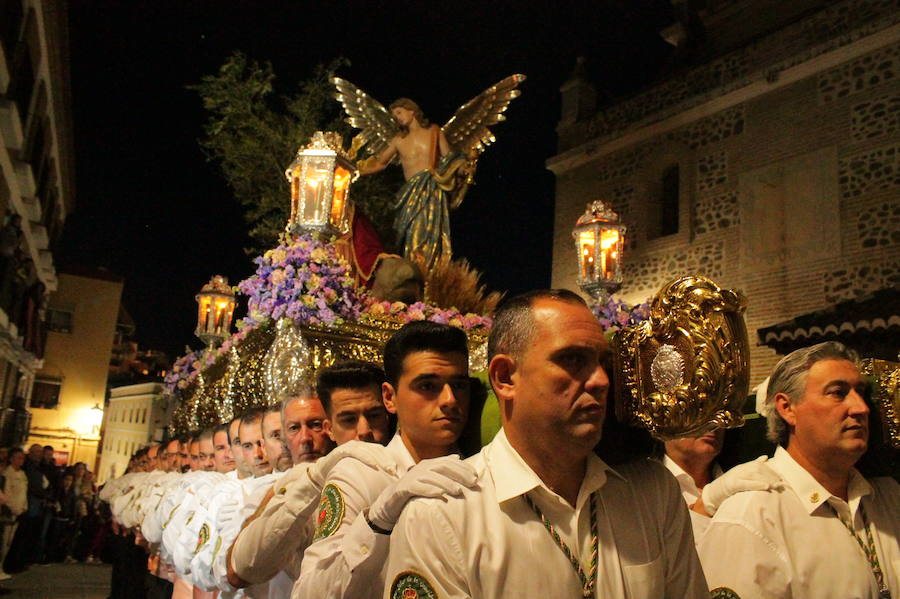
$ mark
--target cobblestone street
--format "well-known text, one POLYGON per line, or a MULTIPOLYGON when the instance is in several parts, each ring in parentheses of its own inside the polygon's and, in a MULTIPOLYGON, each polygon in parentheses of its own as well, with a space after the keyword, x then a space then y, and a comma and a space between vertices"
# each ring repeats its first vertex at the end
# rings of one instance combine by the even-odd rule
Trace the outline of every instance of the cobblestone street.
POLYGON ((14 575, 12 579, 0 583, 0 595, 20 599, 105 599, 109 593, 111 566, 107 565, 63 564, 54 563, 49 565, 33 565, 27 571, 14 575))

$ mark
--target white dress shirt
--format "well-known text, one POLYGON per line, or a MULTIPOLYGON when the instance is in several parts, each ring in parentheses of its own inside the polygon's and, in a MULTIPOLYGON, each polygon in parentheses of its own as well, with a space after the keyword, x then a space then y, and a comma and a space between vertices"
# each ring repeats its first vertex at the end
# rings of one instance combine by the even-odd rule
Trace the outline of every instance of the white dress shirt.
POLYGON ((212 498, 212 494, 219 484, 227 479, 224 475, 216 472, 202 472, 190 486, 187 490, 182 501, 182 510, 188 510, 186 517, 179 526, 180 530, 175 547, 172 552, 174 565, 179 576, 188 578, 191 573, 192 561, 194 556, 201 546, 201 538, 208 538, 208 528, 201 535, 201 530, 208 516, 207 510, 212 498))
POLYGON ((477 485, 456 497, 414 499, 408 504, 392 534, 384 597, 404 596, 393 584, 413 578, 443 599, 521 597, 582 597, 582 584, 573 567, 523 497, 527 493, 549 521, 588 573, 591 552, 590 499, 594 491, 599 551, 595 596, 628 599, 692 598, 707 597, 707 589, 694 546, 688 514, 674 480, 658 463, 641 460, 613 469, 592 454, 574 507, 546 486, 509 443, 502 429, 481 452, 467 461, 477 470, 477 485))
POLYGON ((848 502, 833 496, 780 446, 767 464, 783 478, 786 486, 781 490, 738 493, 727 499, 719 508, 698 548, 710 588, 727 587, 740 597, 846 599, 878 597, 878 590, 870 564, 857 541, 835 515, 835 511, 852 524, 859 538, 866 539, 861 511, 865 511, 886 583, 894 598, 900 597, 900 485, 890 478, 875 478, 868 481, 853 469, 848 487, 848 502))
POLYGON ((306 549, 301 566, 300 577, 293 589, 292 598, 345 597, 356 599, 380 598, 385 584, 385 569, 390 537, 373 532, 366 522, 363 514, 387 487, 414 466, 415 462, 398 432, 386 447, 380 448, 385 454, 384 463, 393 465, 386 470, 372 468, 355 459, 344 459, 333 468, 326 485, 334 485, 339 489, 343 504, 343 515, 340 525, 332 535, 316 540, 306 549))
POLYGON ((218 533, 221 538, 220 549, 212 564, 212 572, 223 599, 227 599, 241 597, 264 598, 268 596, 268 587, 266 583, 249 586, 243 589, 236 589, 227 581, 227 566, 226 561, 227 551, 240 531, 243 522, 253 514, 259 506, 269 490, 282 476, 284 472, 273 472, 264 476, 244 479, 240 481, 242 489, 238 514, 226 520, 217 517, 217 525, 218 533))
MULTIPOLYGON (((667 455, 663 455, 662 463, 676 479, 689 510, 695 543, 698 543, 708 527, 711 519, 707 516, 702 515, 689 509, 700 497, 702 490, 698 488, 692 477, 679 465, 667 455)), ((717 463, 712 463, 712 478, 713 480, 721 476, 723 472, 721 468, 717 463)))
POLYGON ((227 475, 227 478, 215 486, 209 502, 206 506, 206 516, 203 523, 208 529, 208 539, 196 552, 191 563, 191 569, 194 585, 205 591, 213 591, 217 589, 216 581, 213 571, 213 565, 219 553, 226 551, 228 547, 222 548, 223 541, 217 527, 218 513, 219 507, 233 498, 243 493, 241 480, 227 475))

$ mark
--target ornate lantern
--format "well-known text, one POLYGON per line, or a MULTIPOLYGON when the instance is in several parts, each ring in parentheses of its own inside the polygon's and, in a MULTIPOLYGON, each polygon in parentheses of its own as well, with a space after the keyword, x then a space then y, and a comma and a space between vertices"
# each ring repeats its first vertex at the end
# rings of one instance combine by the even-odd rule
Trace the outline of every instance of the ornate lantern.
POLYGON ((207 346, 211 347, 220 343, 229 337, 232 318, 236 302, 233 290, 228 283, 227 278, 220 275, 212 277, 196 296, 198 304, 198 318, 195 333, 207 346))
POLYGON ((621 264, 626 226, 621 223, 617 215, 601 201, 597 200, 587 206, 585 213, 577 221, 573 232, 579 264, 579 272, 577 282, 582 289, 600 303, 621 287, 621 264))
POLYGON ((344 151, 342 137, 339 133, 318 131, 312 137, 309 144, 299 150, 295 159, 284 173, 291 186, 291 212, 286 231, 292 234, 305 230, 339 234, 348 232, 350 228, 349 187, 359 174, 353 162, 344 151))

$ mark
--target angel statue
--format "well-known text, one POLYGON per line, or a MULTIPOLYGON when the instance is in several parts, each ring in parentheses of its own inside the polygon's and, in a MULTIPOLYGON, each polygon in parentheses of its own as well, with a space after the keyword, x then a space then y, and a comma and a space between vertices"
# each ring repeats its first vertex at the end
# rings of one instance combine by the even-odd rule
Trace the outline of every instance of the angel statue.
POLYGON ((361 175, 374 174, 399 160, 406 181, 397 194, 397 213, 393 224, 404 258, 421 260, 430 269, 441 255, 451 255, 449 209, 458 207, 474 177, 478 156, 496 139, 487 127, 506 119, 503 115, 511 100, 521 95, 517 87, 526 77, 516 73, 498 82, 459 108, 451 119, 442 127, 430 124, 417 104, 408 98, 399 98, 389 105, 389 109, 348 81, 336 77, 332 80, 337 89, 336 99, 341 102, 350 125, 361 130, 352 143, 350 152, 353 157, 365 145, 369 157, 357 163, 361 175))

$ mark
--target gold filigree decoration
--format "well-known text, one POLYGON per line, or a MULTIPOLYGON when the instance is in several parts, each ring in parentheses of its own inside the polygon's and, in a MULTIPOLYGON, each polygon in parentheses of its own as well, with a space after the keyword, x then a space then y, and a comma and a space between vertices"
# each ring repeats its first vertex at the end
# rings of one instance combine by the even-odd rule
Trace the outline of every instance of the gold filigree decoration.
POLYGON ((279 401, 283 394, 299 391, 301 387, 310 387, 314 382, 310 377, 311 370, 310 351, 309 345, 292 320, 283 318, 276 324, 276 335, 265 357, 265 380, 267 395, 267 403, 272 406, 279 401))
POLYGON ((742 314, 746 307, 746 300, 740 292, 721 288, 708 278, 697 276, 676 279, 665 285, 652 300, 649 320, 619 330, 614 337, 614 367, 617 415, 622 421, 648 429, 655 437, 664 440, 687 436, 698 436, 720 427, 730 428, 743 425, 742 407, 749 390, 749 344, 742 314))
MULTIPOLYGON (((346 323, 332 327, 310 326, 297 327, 285 319, 277 324, 270 322, 263 323, 234 345, 225 358, 221 358, 212 366, 206 368, 182 394, 183 400, 174 413, 171 424, 176 434, 212 426, 229 420, 250 407, 266 404, 272 396, 270 389, 277 391, 297 380, 303 363, 307 365, 302 374, 305 381, 312 383, 318 370, 343 359, 358 359, 381 365, 384 344, 403 323, 395 318, 372 318, 372 324, 346 323), (295 351, 298 343, 285 341, 280 353, 269 351, 278 346, 278 331, 288 331, 291 326, 306 344, 307 353, 295 361, 288 352, 291 345, 295 351)), ((469 368, 472 373, 486 370, 487 333, 466 330, 469 344, 469 368)))
POLYGON ((890 446, 896 449, 900 449, 900 363, 876 359, 865 359, 861 361, 860 368, 861 373, 873 377, 872 400, 880 418, 883 429, 883 437, 890 446))

